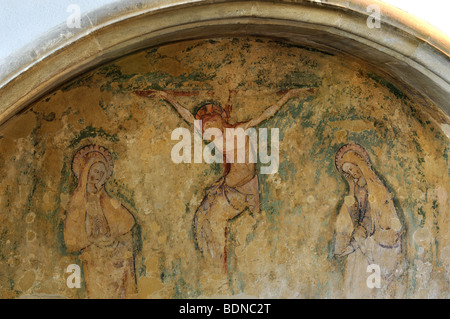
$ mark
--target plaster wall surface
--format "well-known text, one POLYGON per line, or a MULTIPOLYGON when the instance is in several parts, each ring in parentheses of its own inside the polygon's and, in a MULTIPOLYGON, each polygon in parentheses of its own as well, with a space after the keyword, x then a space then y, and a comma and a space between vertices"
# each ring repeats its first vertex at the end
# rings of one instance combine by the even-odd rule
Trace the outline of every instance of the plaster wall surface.
MULTIPOLYGON (((98 67, 51 91, 0 127, 0 297, 7 298, 52 296, 83 299, 102 290, 102 297, 181 298, 236 296, 271 298, 323 298, 346 297, 389 298, 448 298, 450 269, 449 198, 449 140, 433 116, 406 91, 399 88, 368 64, 328 51, 263 37, 218 37, 206 39, 184 41, 143 50, 98 67), (203 104, 232 105, 228 123, 244 122, 258 117, 265 109, 280 100, 289 89, 303 89, 313 92, 288 99, 273 116, 258 124, 255 128, 279 128, 279 168, 276 174, 260 174, 261 163, 257 163, 255 173, 259 186, 248 186, 251 191, 236 187, 226 188, 220 179, 224 175, 221 164, 191 163, 174 164, 170 155, 177 142, 171 139, 172 130, 181 127, 195 132, 168 101, 140 95, 135 91, 164 90, 194 115, 203 104), (82 207, 84 212, 121 215, 108 220, 111 234, 113 225, 129 225, 130 229, 117 230, 120 253, 93 240, 79 250, 70 246, 71 227, 88 227, 82 219, 65 229, 68 216, 82 207), (88 206, 88 195, 79 196, 85 172, 91 175, 86 157, 79 151, 90 145, 101 146, 102 162, 111 174, 105 181, 100 206, 88 206), (229 209, 239 211, 235 217, 211 226, 214 234, 225 234, 227 255, 223 267, 216 267, 216 261, 204 250, 195 223, 201 212, 212 218, 229 209), (340 233, 359 238, 353 233, 358 227, 341 219, 356 202, 365 203, 364 210, 371 222, 362 228, 372 229, 358 241, 360 249, 341 256, 337 253, 340 233), (345 160, 359 167, 365 179, 357 178, 361 196, 351 193, 357 183, 338 170, 335 158, 345 144, 356 156, 345 160), (368 289, 366 265, 375 260, 383 271, 382 289, 368 289), (66 268, 71 264, 81 265, 84 275, 81 289, 68 289, 66 268), (95 270, 111 275, 103 290, 96 286, 95 270), (128 283, 135 282, 135 287, 122 285, 125 273, 128 283), (255 197, 259 199, 258 209, 250 205, 255 197), (372 257, 366 260, 358 251, 372 257)), ((205 235, 206 247, 215 240, 205 235)))

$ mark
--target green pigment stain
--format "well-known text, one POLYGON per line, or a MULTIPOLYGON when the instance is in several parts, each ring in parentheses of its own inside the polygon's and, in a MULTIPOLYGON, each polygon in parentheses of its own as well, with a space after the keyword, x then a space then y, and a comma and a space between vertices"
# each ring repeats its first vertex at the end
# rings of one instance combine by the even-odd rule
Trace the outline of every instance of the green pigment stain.
POLYGON ((115 143, 119 141, 117 134, 111 134, 107 133, 104 129, 100 128, 96 128, 92 126, 88 126, 81 131, 80 131, 78 135, 73 139, 69 145, 69 148, 73 148, 80 143, 83 139, 90 138, 100 137, 115 143))

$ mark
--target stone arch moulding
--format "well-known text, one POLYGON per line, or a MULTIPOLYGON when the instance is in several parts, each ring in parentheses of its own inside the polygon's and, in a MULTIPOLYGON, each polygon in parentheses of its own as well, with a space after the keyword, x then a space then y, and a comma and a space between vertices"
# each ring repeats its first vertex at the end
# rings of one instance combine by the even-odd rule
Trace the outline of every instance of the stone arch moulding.
POLYGON ((120 57, 145 48, 177 41, 226 36, 257 36, 277 38, 284 41, 350 57, 361 61, 381 72, 401 88, 407 91, 409 96, 418 100, 446 134, 450 137, 450 38, 438 30, 383 2, 372 0, 310 0, 288 1, 161 0, 155 1, 127 0, 91 12, 83 18, 81 29, 70 29, 64 25, 32 43, 27 48, 8 57, 0 67, 0 125, 49 92, 73 78, 95 67, 120 57), (375 4, 381 9, 381 27, 370 29, 366 23, 371 14, 366 8, 375 4))

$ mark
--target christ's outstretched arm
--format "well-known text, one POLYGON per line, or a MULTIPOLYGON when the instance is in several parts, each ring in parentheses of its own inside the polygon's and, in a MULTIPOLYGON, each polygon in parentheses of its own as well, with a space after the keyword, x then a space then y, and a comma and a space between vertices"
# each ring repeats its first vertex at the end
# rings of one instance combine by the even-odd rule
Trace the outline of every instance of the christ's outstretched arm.
POLYGON ((310 95, 310 94, 314 92, 314 88, 301 88, 299 89, 294 89, 290 90, 276 103, 265 110, 258 116, 246 122, 240 124, 239 126, 245 130, 255 126, 275 115, 278 110, 292 97, 306 97, 310 95))
POLYGON ((135 93, 141 96, 150 97, 156 97, 165 100, 171 104, 186 122, 193 125, 194 123, 195 118, 193 114, 186 108, 175 100, 169 93, 163 91, 155 90, 152 90, 148 91, 136 91, 135 93))

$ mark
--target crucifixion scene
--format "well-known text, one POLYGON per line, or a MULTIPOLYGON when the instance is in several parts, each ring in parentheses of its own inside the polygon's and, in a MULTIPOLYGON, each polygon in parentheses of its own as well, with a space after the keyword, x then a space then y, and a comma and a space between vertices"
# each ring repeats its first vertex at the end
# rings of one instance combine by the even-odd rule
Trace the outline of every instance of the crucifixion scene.
MULTIPOLYGON (((237 217, 247 210, 254 214, 260 212, 260 198, 258 178, 255 168, 255 163, 249 162, 249 155, 252 150, 247 136, 247 140, 244 146, 246 162, 238 163, 238 145, 227 147, 226 141, 220 143, 219 148, 223 162, 223 176, 206 190, 206 194, 194 217, 194 237, 197 247, 208 262, 227 271, 227 263, 228 251, 227 240, 229 221, 237 217)), ((189 124, 193 126, 196 119, 201 121, 202 127, 197 129, 202 133, 209 128, 217 128, 222 136, 226 135, 225 131, 229 128, 246 130, 254 127, 274 116, 281 107, 291 98, 307 98, 315 91, 311 88, 289 90, 273 105, 264 110, 260 115, 248 121, 236 123, 230 123, 232 107, 229 103, 224 109, 220 105, 208 104, 199 108, 196 114, 192 114, 187 108, 180 104, 170 92, 160 91, 136 91, 136 95, 162 99, 170 103, 183 119, 189 124)))
MULTIPOLYGON (((33 83, 47 89, 27 107, 0 127, 0 296, 7 298, 133 299, 326 299, 425 298, 448 295, 450 262, 448 153, 450 149, 442 114, 430 115, 435 106, 416 100, 417 94, 394 81, 392 72, 377 72, 377 62, 366 63, 334 46, 316 46, 319 37, 305 34, 282 37, 239 36, 203 38, 201 33, 189 39, 168 41, 161 32, 156 40, 133 46, 118 58, 113 51, 104 52, 106 61, 97 65, 97 50, 78 74, 69 66, 62 73, 71 79, 57 78, 57 86, 50 90, 40 77, 33 83)), ((403 66, 383 58, 382 66, 403 66)), ((126 41, 141 39, 139 35, 126 41)), ((101 38, 101 46, 109 42, 101 38)), ((59 56, 55 51, 51 61, 59 56)), ((22 87, 31 87, 24 81, 22 87)))

